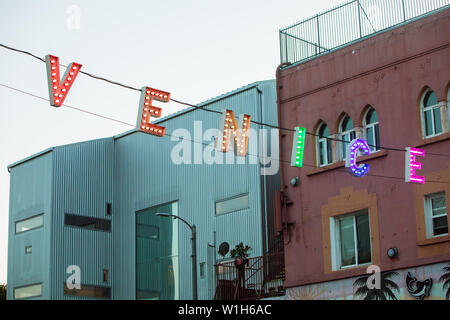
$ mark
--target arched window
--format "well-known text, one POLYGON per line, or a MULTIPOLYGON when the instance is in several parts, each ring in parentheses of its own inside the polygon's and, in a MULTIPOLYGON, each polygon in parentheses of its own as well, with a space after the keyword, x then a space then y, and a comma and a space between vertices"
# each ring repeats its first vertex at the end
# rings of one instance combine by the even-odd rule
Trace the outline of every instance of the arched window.
POLYGON ((375 109, 371 107, 367 110, 367 111, 365 115, 363 123, 366 140, 369 145, 370 149, 373 151, 377 151, 380 149, 379 124, 378 115, 375 109))
POLYGON ((332 163, 332 147, 331 140, 326 138, 330 136, 329 130, 328 126, 323 122, 319 127, 317 131, 316 143, 317 157, 318 166, 321 167, 332 163))
POLYGON ((340 142, 340 160, 345 160, 346 156, 346 151, 347 147, 352 140, 356 138, 356 132, 355 132, 352 119, 347 115, 345 115, 341 121, 339 128, 339 133, 340 140, 348 141, 346 142, 340 142))
POLYGON ((431 90, 427 90, 424 95, 421 104, 422 109, 423 113, 423 133, 426 138, 435 136, 440 134, 443 132, 442 128, 442 124, 440 106, 435 92, 431 90))

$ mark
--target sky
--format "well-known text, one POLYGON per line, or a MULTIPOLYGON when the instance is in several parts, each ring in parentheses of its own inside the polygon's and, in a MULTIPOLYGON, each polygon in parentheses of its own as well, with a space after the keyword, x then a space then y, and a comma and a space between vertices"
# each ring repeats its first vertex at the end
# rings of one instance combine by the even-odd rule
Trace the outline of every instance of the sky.
MULTIPOLYGON (((12 47, 30 52, 42 58, 49 54, 58 56, 61 64, 81 63, 84 71, 138 88, 147 86, 170 92, 172 98, 194 104, 204 101, 253 82, 275 78, 275 70, 280 63, 278 30, 347 1, 339 0, 234 0, 222 1, 212 0, 118 1, 14 0, 0 0, 0 43, 12 47)), ((7 251, 9 200, 9 180, 8 165, 50 147, 111 136, 130 130, 128 126, 89 115, 67 108, 53 108, 47 102, 0 86, 0 283, 7 283, 7 251)), ((64 103, 69 105, 130 123, 135 123, 138 111, 139 93, 79 74, 64 103)), ((47 98, 48 94, 45 64, 27 55, 10 51, 0 47, 0 83, 47 98)), ((163 105, 163 117, 186 107, 171 102, 163 105)))

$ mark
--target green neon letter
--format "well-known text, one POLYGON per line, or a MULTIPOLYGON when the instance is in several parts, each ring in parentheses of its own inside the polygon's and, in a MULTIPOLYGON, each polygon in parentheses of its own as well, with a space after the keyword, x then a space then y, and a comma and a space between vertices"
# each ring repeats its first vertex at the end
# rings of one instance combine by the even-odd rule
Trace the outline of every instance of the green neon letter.
POLYGON ((293 141, 291 159, 291 166, 299 167, 301 168, 303 164, 303 156, 304 152, 305 142, 306 129, 302 127, 295 127, 295 132, 293 137, 293 141))

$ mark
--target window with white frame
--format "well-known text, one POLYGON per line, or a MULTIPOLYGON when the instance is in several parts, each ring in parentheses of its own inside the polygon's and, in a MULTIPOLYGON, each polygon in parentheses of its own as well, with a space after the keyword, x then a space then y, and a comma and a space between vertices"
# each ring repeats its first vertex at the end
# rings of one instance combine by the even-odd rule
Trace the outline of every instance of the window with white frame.
POLYGON ((422 116, 422 120, 423 134, 425 138, 433 137, 443 133, 440 105, 438 102, 438 98, 433 90, 427 90, 424 95, 421 102, 422 116))
POLYGON ((368 209, 351 214, 333 217, 330 226, 331 227, 333 268, 335 270, 363 265, 371 263, 372 259, 371 246, 370 221, 368 209))
POLYGON ((426 221, 427 237, 429 238, 441 236, 448 235, 448 222, 445 192, 437 193, 425 196, 425 211, 426 221))
POLYGON ((370 107, 367 111, 364 118, 364 129, 366 140, 370 147, 371 151, 376 151, 380 150, 380 145, 379 124, 378 115, 376 110, 374 108, 370 107))
POLYGON ((347 115, 345 115, 341 121, 339 128, 339 133, 340 140, 343 140, 347 142, 340 142, 340 160, 345 160, 346 158, 347 148, 350 142, 356 138, 356 132, 355 132, 352 119, 347 115))
POLYGON ((333 158, 332 155, 332 144, 330 139, 327 139, 330 135, 328 126, 323 122, 319 127, 317 133, 318 137, 316 139, 317 162, 317 164, 320 167, 325 166, 332 163, 333 158))

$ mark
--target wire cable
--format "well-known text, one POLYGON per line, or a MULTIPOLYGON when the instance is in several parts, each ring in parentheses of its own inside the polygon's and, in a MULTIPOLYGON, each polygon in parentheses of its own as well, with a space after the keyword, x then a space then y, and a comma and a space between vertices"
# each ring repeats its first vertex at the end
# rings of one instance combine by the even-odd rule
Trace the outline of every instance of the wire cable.
POLYGON ((30 56, 35 58, 45 63, 45 59, 39 57, 29 52, 10 47, 0 43, 1 48, 2 47, 16 52, 23 53, 30 56))
MULTIPOLYGON (((129 123, 106 116, 96 113, 91 112, 84 109, 63 104, 65 106, 73 110, 81 112, 101 118, 107 120, 126 125, 132 127, 137 128, 134 124, 129 123)), ((0 86, 4 87, 17 92, 45 101, 49 103, 49 99, 39 96, 35 94, 0 83, 0 86)), ((210 147, 212 143, 207 143, 184 138, 184 137, 177 136, 167 133, 164 135, 181 140, 188 141, 210 147)), ((260 159, 268 159, 282 163, 291 164, 291 162, 287 160, 280 159, 247 153, 247 155, 259 158, 260 159)), ((368 173, 366 176, 376 177, 381 178, 392 179, 404 181, 404 178, 390 176, 386 176, 368 173)), ((336 168, 334 171, 348 174, 348 172, 343 168, 336 168)), ((428 179, 427 183, 450 183, 450 181, 429 181, 428 179)), ((306 167, 317 168, 317 166, 308 164, 302 164, 306 167)), ((135 131, 140 132, 139 129, 135 131)))
MULTIPOLYGON (((106 78, 94 75, 85 71, 80 70, 80 74, 81 73, 90 77, 94 79, 104 81, 108 83, 132 90, 141 92, 143 90, 127 85, 123 84, 119 82, 107 79, 106 78)), ((199 106, 171 98, 170 100, 176 103, 184 105, 200 110, 212 113, 222 114, 222 112, 220 111, 208 109, 204 106, 199 106)), ((0 46, 6 49, 25 54, 45 63, 45 59, 39 57, 27 51, 14 48, 0 43, 0 46)), ((250 121, 253 123, 262 126, 268 127, 274 129, 291 132, 295 132, 295 129, 285 128, 253 120, 250 121)), ((323 138, 332 141, 344 143, 348 144, 351 142, 342 139, 330 137, 321 136, 321 135, 306 131, 306 134, 315 137, 323 138)), ((391 151, 406 152, 405 149, 389 147, 372 145, 368 144, 369 147, 391 151)), ((428 153, 426 154, 430 155, 441 156, 445 156, 450 157, 450 154, 428 153)), ((172 117, 171 119, 178 117, 182 115, 182 113, 172 117)), ((59 64, 62 66, 67 68, 67 65, 59 64)), ((117 122, 122 122, 119 120, 111 119, 117 122)), ((72 106, 65 105, 66 107, 73 108, 72 106)), ((81 110, 86 113, 89 113, 89 111, 81 110)))
MULTIPOLYGON (((75 107, 65 104, 61 105, 77 111, 96 116, 101 118, 130 126, 135 127, 135 125, 119 120, 109 117, 98 114, 87 110, 75 107)), ((49 102, 49 99, 30 93, 10 86, 3 84, 0 83, 0 86, 25 94, 39 99, 44 101, 49 102)))

